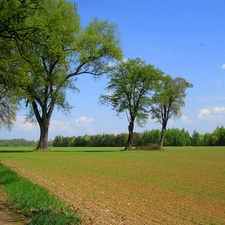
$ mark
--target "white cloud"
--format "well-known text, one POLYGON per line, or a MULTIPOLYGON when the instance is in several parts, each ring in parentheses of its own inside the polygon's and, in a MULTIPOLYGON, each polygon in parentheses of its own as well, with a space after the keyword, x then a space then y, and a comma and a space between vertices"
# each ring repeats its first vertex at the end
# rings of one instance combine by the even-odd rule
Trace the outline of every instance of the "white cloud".
POLYGON ((212 110, 216 113, 224 113, 225 111, 225 107, 216 107, 212 110))
POLYGON ((211 111, 208 109, 204 108, 200 110, 199 111, 199 112, 197 116, 197 117, 201 119, 207 116, 211 115, 211 111))
POLYGON ((65 131, 69 133, 76 133, 76 131, 71 127, 69 122, 58 121, 56 120, 51 120, 50 125, 50 130, 55 131, 65 131))
POLYGON ((183 115, 182 114, 181 118, 185 124, 192 124, 193 122, 193 120, 189 119, 187 116, 183 115))
POLYGON ((225 69, 225 64, 223 64, 221 68, 224 69, 225 69))
POLYGON ((35 124, 25 121, 26 117, 24 116, 17 116, 15 124, 14 124, 16 128, 21 130, 28 131, 34 130, 37 126, 35 124))
POLYGON ((94 121, 94 119, 92 118, 88 118, 83 116, 75 120, 75 124, 78 126, 87 127, 93 126, 92 125, 94 121))

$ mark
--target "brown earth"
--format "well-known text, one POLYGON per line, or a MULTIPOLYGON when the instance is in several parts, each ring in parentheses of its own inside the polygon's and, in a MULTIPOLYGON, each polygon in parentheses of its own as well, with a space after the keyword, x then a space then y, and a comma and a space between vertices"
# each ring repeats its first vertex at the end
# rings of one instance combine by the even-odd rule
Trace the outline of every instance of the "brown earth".
POLYGON ((0 225, 22 225, 26 224, 26 218, 22 215, 17 212, 16 212, 15 208, 14 208, 7 203, 3 192, 1 188, 0 189, 0 225))
MULTIPOLYGON (((18 167, 13 167, 20 175, 50 190, 54 194, 59 197, 81 216, 85 225, 149 225, 153 224, 164 225, 184 224, 188 225, 197 224, 208 224, 207 221, 213 221, 213 214, 220 217, 217 218, 218 224, 224 224, 225 220, 223 215, 224 211, 224 207, 219 204, 215 203, 211 205, 207 204, 207 199, 202 199, 201 202, 193 196, 184 196, 186 198, 175 196, 168 190, 151 187, 145 187, 137 189, 137 187, 127 185, 134 191, 129 193, 131 196, 128 196, 118 190, 118 191, 106 189, 99 190, 99 187, 96 187, 94 182, 90 185, 88 176, 86 182, 82 180, 82 184, 77 182, 72 184, 72 179, 66 180, 47 177, 47 179, 42 176, 38 173, 34 173, 18 167), (95 191, 95 196, 90 197, 86 194, 95 191), (139 193, 139 196, 135 198, 131 197, 133 193, 139 193), (146 192, 149 198, 145 199, 146 192), (66 183, 71 183, 71 185, 67 186, 66 183), (58 180, 58 182, 54 182, 54 180, 58 180)), ((115 188, 124 187, 127 183, 122 182, 119 184, 115 184, 115 188)), ((104 180, 103 183, 109 182, 112 186, 111 180, 104 180)))
POLYGON ((141 155, 127 152, 116 157, 109 153, 103 154, 91 154, 77 153, 75 157, 73 153, 62 154, 60 153, 46 153, 28 155, 18 154, 15 158, 7 156, 4 160, 4 165, 10 167, 16 172, 34 183, 42 186, 58 197, 79 215, 83 218, 85 225, 178 225, 182 224, 187 225, 206 225, 208 224, 225 225, 225 169, 225 154, 217 153, 210 154, 183 152, 171 153, 163 152, 155 154, 146 154, 143 151, 141 155), (142 157, 149 157, 145 161, 142 157), (128 161, 124 160, 132 156, 128 161))

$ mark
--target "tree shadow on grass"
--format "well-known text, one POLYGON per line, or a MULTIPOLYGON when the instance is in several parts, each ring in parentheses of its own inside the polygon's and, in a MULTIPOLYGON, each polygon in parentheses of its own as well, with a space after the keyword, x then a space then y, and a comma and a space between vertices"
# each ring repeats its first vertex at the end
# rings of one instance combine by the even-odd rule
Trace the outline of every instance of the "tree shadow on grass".
MULTIPOLYGON (((77 150, 59 150, 49 149, 49 151, 46 151, 46 152, 51 153, 69 153, 69 152, 73 153, 77 153, 81 152, 86 153, 103 153, 110 152, 108 153, 112 152, 110 153, 116 152, 114 153, 124 151, 124 149, 112 150, 81 150, 83 149, 77 150)), ((3 153, 26 153, 37 152, 41 152, 36 149, 32 150, 12 150, 2 149, 1 151, 0 149, 0 154, 3 153)), ((45 153, 45 151, 43 151, 43 155, 45 153)))
POLYGON ((27 153, 34 152, 37 150, 0 150, 0 154, 3 153, 27 153))
POLYGON ((110 153, 116 152, 120 152, 123 150, 68 150, 70 151, 66 150, 53 150, 49 152, 62 152, 60 153, 67 152, 76 153, 80 152, 87 153, 99 153, 112 152, 110 153))

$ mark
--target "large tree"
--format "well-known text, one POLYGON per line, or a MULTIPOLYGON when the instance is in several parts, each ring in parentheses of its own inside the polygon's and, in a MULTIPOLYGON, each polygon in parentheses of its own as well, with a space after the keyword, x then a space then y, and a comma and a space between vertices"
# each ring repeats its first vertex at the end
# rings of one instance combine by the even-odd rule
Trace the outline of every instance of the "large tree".
POLYGON ((25 25, 24 21, 25 22, 27 18, 34 14, 36 9, 39 7, 39 2, 42 0, 0 0, 0 38, 13 39, 17 38, 21 39, 25 39, 29 38, 29 34, 38 28, 25 25))
POLYGON ((181 115, 181 108, 186 105, 184 100, 187 94, 186 93, 186 89, 194 86, 188 82, 183 78, 179 77, 173 79, 171 76, 167 75, 162 80, 157 90, 153 96, 152 101, 151 110, 150 110, 152 117, 152 119, 156 119, 157 122, 161 123, 162 127, 161 128, 161 133, 160 146, 162 149, 163 145, 166 131, 168 120, 172 118, 179 118, 181 115))
POLYGON ((16 41, 17 39, 21 41, 28 39, 30 34, 37 28, 25 25, 25 22, 27 18, 34 14, 35 10, 38 8, 39 4, 37 0, 0 0, 0 52, 1 50, 0 59, 0 127, 4 126, 8 129, 12 128, 13 122, 16 118, 17 106, 20 99, 22 93, 20 89, 21 84, 24 82, 24 78, 26 79, 23 72, 22 73, 23 68, 22 64, 23 64, 21 56, 17 48, 16 41))
POLYGON ((144 61, 139 58, 135 59, 128 59, 125 63, 124 61, 118 64, 110 74, 109 77, 109 81, 108 85, 106 89, 110 94, 102 95, 100 97, 100 104, 111 104, 113 110, 114 110, 119 114, 125 112, 129 123, 128 128, 129 133, 127 143, 125 150, 128 150, 132 148, 133 135, 135 120, 140 127, 146 123, 148 116, 148 110, 150 105, 151 99, 151 95, 155 88, 156 84, 161 78, 161 71, 155 68, 151 65, 146 64, 144 61))
POLYGON ((21 91, 21 96, 26 99, 26 104, 30 109, 28 117, 31 121, 37 122, 40 128, 40 137, 37 149, 47 149, 48 132, 51 118, 53 111, 56 107, 67 110, 69 109, 69 105, 67 101, 65 92, 69 88, 76 90, 75 82, 77 75, 88 74, 98 76, 109 71, 108 62, 122 58, 122 53, 118 37, 117 26, 106 21, 99 21, 95 19, 85 28, 81 28, 79 16, 77 12, 76 6, 71 4, 64 0, 46 0, 44 1, 38 1, 38 7, 36 7, 33 13, 23 19, 23 27, 32 32, 24 33, 23 38, 19 37, 14 37, 11 39, 15 45, 14 51, 20 54, 22 61, 19 66, 19 71, 23 79, 18 85, 21 91))

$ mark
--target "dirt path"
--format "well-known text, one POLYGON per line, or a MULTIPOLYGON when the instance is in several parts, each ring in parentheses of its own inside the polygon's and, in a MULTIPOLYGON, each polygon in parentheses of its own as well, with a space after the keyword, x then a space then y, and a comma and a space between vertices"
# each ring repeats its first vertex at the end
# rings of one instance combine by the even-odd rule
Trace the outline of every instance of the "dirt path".
POLYGON ((24 217, 15 212, 15 210, 7 204, 5 200, 3 191, 2 190, 0 186, 0 225, 22 225, 26 224, 25 219, 24 217))

